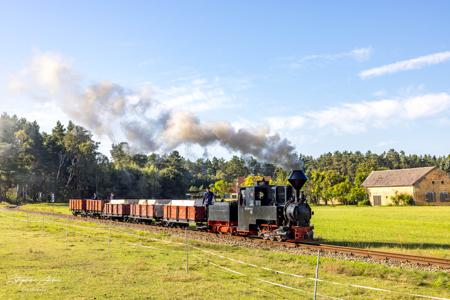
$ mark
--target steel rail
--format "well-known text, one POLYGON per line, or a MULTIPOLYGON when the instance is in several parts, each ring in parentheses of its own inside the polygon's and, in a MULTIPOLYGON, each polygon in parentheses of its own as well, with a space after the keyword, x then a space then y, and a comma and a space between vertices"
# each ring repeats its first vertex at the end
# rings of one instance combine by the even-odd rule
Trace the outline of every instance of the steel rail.
POLYGON ((313 249, 318 249, 330 252, 341 253, 346 253, 352 255, 374 258, 383 259, 391 259, 411 263, 418 263, 428 265, 432 265, 444 267, 450 269, 450 261, 449 259, 434 257, 400 253, 375 250, 368 249, 334 245, 328 244, 315 244, 302 243, 299 247, 305 247, 313 249))

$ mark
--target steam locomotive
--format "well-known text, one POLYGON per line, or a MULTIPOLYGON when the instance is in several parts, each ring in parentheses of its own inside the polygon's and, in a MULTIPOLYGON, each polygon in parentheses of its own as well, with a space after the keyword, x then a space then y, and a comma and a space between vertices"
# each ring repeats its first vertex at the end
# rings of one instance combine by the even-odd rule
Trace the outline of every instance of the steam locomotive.
POLYGON ((259 237, 272 240, 298 242, 313 239, 313 227, 310 223, 313 213, 301 189, 308 179, 302 170, 293 170, 287 178, 291 186, 283 186, 271 185, 265 181, 259 181, 253 186, 240 188, 237 202, 217 202, 209 206, 204 206, 201 200, 149 200, 141 199, 111 200, 107 202, 103 200, 75 199, 70 199, 70 208, 73 214, 122 221, 142 223, 153 223, 165 226, 188 226, 192 223, 196 224, 198 229, 216 233, 259 237))

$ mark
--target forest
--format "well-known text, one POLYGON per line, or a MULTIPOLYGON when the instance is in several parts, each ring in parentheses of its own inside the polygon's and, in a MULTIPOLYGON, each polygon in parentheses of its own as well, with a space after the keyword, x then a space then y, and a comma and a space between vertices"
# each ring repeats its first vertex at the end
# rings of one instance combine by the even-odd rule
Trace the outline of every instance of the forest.
MULTIPOLYGON (((91 197, 95 191, 100 198, 106 198, 110 193, 114 193, 116 198, 184 198, 186 193, 200 191, 209 185, 219 198, 223 198, 238 176, 246 176, 246 183, 260 176, 271 176, 273 184, 286 184, 289 171, 268 162, 259 161, 253 157, 244 155, 240 156, 235 155, 228 159, 214 157, 192 160, 182 157, 177 150, 164 154, 152 153, 148 154, 134 153, 126 142, 113 144, 109 157, 98 151, 99 143, 95 141, 90 131, 71 122, 65 125, 58 121, 50 133, 41 131, 38 123, 4 113, 0 118, 0 199, 15 203, 48 201, 52 192, 59 203, 75 197, 91 197)), ((323 154, 317 157, 299 154, 309 178, 305 191, 311 202, 327 204, 336 200, 344 204, 367 204, 366 194, 361 184, 372 170, 391 169, 428 166, 437 166, 450 174, 450 155, 443 156, 407 154, 402 151, 391 149, 383 153, 338 151, 323 154)))

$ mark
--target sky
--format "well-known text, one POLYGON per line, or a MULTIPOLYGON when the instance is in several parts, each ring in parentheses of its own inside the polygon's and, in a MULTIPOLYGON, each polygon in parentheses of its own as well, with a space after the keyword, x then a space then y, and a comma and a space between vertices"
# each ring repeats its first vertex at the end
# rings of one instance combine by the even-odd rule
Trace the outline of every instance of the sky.
MULTIPOLYGON (((202 132, 203 125, 216 133, 218 124, 228 124, 238 132, 241 127, 260 136, 277 135, 294 146, 297 152, 314 156, 338 150, 382 152, 394 148, 408 153, 446 155, 450 154, 450 1, 444 1, 209 1, 172 1, 0 1, 0 111, 38 121, 44 131, 50 131, 58 119, 66 123, 70 119, 94 132, 95 138, 101 141, 101 151, 107 154, 112 142, 127 141, 139 151, 166 151, 174 149, 191 158, 216 155, 226 157, 243 151, 242 146, 218 141, 206 134, 201 138, 188 136, 180 125, 173 130, 158 129, 157 121, 167 112, 176 114, 186 112, 201 126, 193 128, 202 132), (124 126, 138 123, 139 131, 123 131, 124 126), (98 96, 106 82, 112 94, 98 96), (92 120, 96 113, 100 121, 92 120)), ((168 118, 169 122, 186 118, 168 118)))

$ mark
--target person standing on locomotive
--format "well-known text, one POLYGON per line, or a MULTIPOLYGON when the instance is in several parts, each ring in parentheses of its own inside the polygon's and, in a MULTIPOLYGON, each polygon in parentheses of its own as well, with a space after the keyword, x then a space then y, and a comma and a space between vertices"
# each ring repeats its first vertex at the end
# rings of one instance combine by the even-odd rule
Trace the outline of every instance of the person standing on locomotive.
POLYGON ((215 196, 213 192, 211 191, 210 191, 209 187, 207 187, 205 192, 203 196, 203 206, 204 204, 207 208, 209 205, 213 205, 213 201, 215 196))
POLYGON ((206 218, 208 218, 209 212, 209 206, 212 205, 213 205, 213 201, 215 196, 213 192, 211 191, 210 191, 209 187, 207 187, 205 192, 203 196, 203 205, 205 206, 205 210, 206 218))

